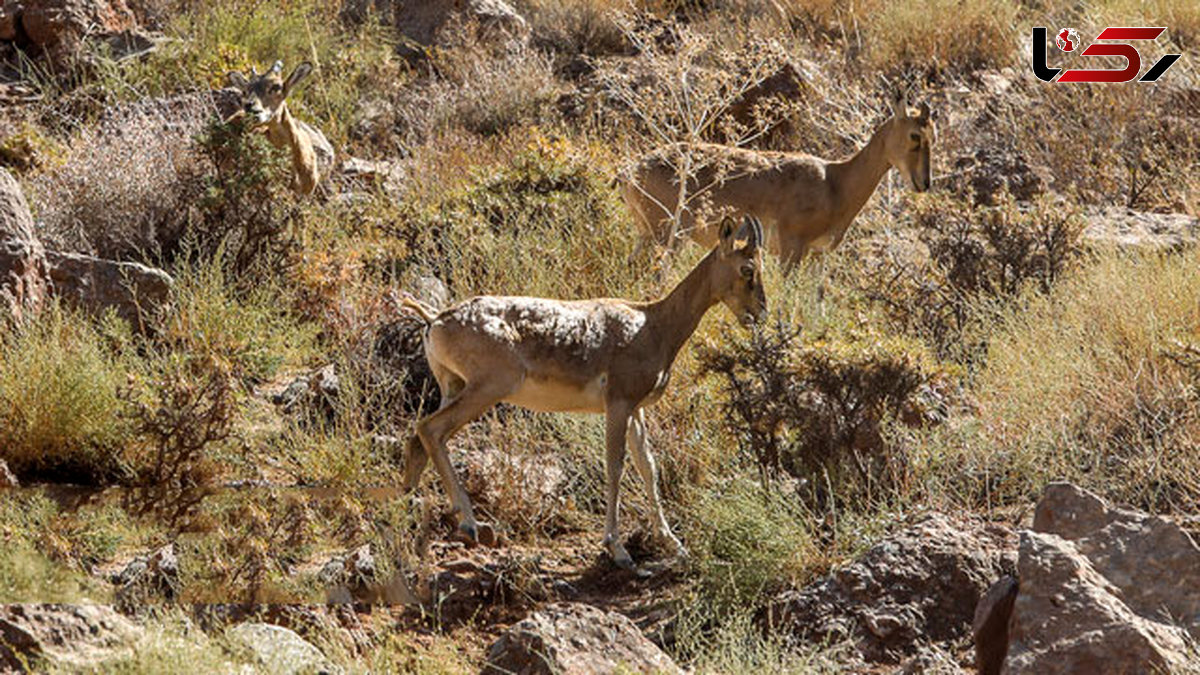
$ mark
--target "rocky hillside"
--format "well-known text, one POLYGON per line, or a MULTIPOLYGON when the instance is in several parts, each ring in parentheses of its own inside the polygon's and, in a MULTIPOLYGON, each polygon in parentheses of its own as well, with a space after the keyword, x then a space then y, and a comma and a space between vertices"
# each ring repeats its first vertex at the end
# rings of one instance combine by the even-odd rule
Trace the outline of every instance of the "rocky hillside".
MULTIPOLYGON (((460 1, 0 0, 0 672, 962 673, 1200 673, 1200 171, 1200 10, 1191 2, 1106 0, 1063 8, 984 0, 460 1), (467 537, 434 469, 405 490, 416 422, 442 404, 410 299, 438 309, 480 294, 651 300, 669 292, 708 252, 685 236, 690 223, 720 221, 722 186, 740 179, 731 156, 778 162, 782 151, 839 160, 860 152, 882 179, 852 186, 866 201, 833 252, 790 269, 768 253, 760 271, 767 313, 750 328, 718 303, 678 354, 666 392, 644 414, 666 518, 689 555, 664 545, 635 462, 620 483, 622 536, 634 564, 619 565, 604 542, 606 487, 604 416, 495 407, 452 438, 451 462, 484 527, 467 537), (1028 66, 1032 28, 1073 26, 1084 45, 1108 26, 1167 26, 1163 36, 1139 45, 1144 70, 1167 53, 1183 55, 1156 83, 1063 84, 1039 81, 1028 66), (629 198, 649 155, 665 164, 675 245, 642 239, 629 198), (900 159, 930 149, 928 178, 900 159), (911 121, 915 136, 883 141, 898 119, 911 121), (702 142, 763 154, 723 155, 702 142)), ((793 174, 753 199, 773 247, 778 219, 816 210, 793 174)), ((1081 68, 1084 57, 1054 44, 1046 44, 1049 68, 1081 68)))

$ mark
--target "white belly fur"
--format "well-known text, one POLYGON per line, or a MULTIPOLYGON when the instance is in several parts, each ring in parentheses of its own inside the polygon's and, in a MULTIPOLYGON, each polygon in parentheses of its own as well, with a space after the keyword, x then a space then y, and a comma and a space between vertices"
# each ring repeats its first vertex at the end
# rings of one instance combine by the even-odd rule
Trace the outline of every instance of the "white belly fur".
POLYGON ((507 402, 536 411, 547 412, 587 412, 602 413, 605 409, 606 375, 601 375, 588 382, 581 388, 572 383, 557 380, 526 377, 518 389, 503 400, 507 402))

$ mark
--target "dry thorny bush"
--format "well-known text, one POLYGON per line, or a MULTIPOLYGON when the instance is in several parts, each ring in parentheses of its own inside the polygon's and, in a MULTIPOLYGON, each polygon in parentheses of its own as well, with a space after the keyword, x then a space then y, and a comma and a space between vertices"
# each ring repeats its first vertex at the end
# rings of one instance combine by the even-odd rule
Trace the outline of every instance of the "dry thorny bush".
POLYGON ((404 89, 402 99, 394 101, 393 123, 407 147, 416 147, 456 127, 484 136, 500 134, 520 124, 539 123, 551 108, 549 104, 559 92, 550 58, 524 44, 515 44, 498 55, 473 38, 475 28, 470 25, 458 25, 446 28, 446 43, 434 55, 435 72, 404 89))
POLYGON ((31 206, 45 225, 43 235, 56 248, 86 252, 116 259, 159 254, 162 243, 177 239, 182 234, 189 214, 202 194, 206 170, 192 140, 215 113, 207 95, 195 95, 164 101, 155 100, 112 109, 100 123, 81 130, 60 163, 34 176, 30 182, 31 206))
POLYGON ((986 344, 970 330, 983 301, 1013 299, 1029 284, 1046 293, 1077 257, 1083 224, 1078 207, 1069 201, 1043 196, 1028 204, 1020 204, 1003 192, 996 206, 973 205, 970 199, 961 200, 945 195, 933 195, 914 200, 916 232, 929 251, 927 260, 914 261, 891 255, 872 269, 860 284, 865 295, 883 307, 896 325, 925 339, 940 357, 969 362, 981 357, 986 344))
POLYGON ((803 480, 808 494, 820 502, 886 493, 903 483, 907 465, 903 451, 886 440, 881 428, 889 419, 921 424, 946 412, 925 410, 941 374, 918 353, 902 342, 873 336, 850 336, 805 345, 800 342, 800 328, 777 322, 754 332, 749 340, 718 350, 705 350, 701 356, 703 372, 720 376, 723 388, 722 408, 740 447, 756 464, 764 481, 786 474, 803 480))
POLYGON ((218 122, 210 94, 197 94, 124 106, 108 114, 97 124, 84 130, 62 162, 31 179, 32 206, 44 223, 45 237, 55 248, 92 253, 107 258, 170 262, 185 248, 211 258, 220 248, 235 270, 255 268, 276 272, 288 261, 301 213, 286 184, 287 160, 259 135, 241 127, 218 122))
POLYGON ((130 408, 127 414, 147 456, 141 461, 134 489, 128 492, 128 505, 137 514, 154 513, 172 527, 178 526, 191 516, 209 494, 217 469, 210 454, 214 444, 226 441, 233 435, 233 424, 237 409, 235 381, 229 369, 212 357, 191 357, 172 355, 166 357, 160 378, 151 384, 147 397, 139 397, 131 386, 122 393, 130 408))

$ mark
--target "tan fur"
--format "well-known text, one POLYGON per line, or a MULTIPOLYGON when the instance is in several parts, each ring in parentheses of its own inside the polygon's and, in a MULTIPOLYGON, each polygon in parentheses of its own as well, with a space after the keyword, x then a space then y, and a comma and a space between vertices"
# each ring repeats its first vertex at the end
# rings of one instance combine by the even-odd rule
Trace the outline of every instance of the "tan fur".
POLYGON ((931 180, 931 148, 936 136, 928 105, 922 105, 914 115, 903 98, 896 99, 893 116, 878 127, 869 142, 855 155, 840 161, 831 161, 803 153, 757 151, 711 144, 672 146, 649 155, 637 163, 630 179, 624 181, 623 191, 644 239, 674 246, 685 234, 704 246, 715 241, 715 230, 704 206, 717 213, 727 210, 756 215, 765 225, 768 249, 780 256, 788 269, 813 252, 826 252, 838 247, 854 219, 889 168, 896 167, 915 190, 928 190, 931 180), (684 152, 689 153, 688 163, 696 168, 688 173, 685 208, 681 210, 678 226, 671 228, 679 197, 679 168, 684 152))
POLYGON ((321 165, 332 165, 333 151, 325 136, 316 129, 296 119, 287 107, 286 98, 311 70, 311 65, 306 62, 299 65, 285 81, 282 77, 282 62, 278 62, 266 73, 259 75, 252 70, 250 79, 237 72, 229 73, 229 82, 243 93, 243 108, 228 119, 249 118, 256 127, 264 130, 269 141, 277 148, 289 148, 294 176, 293 187, 298 193, 307 195, 314 192, 319 181, 321 165))
POLYGON ((567 301, 522 297, 483 296, 469 299, 430 317, 415 301, 402 303, 428 320, 425 342, 426 356, 442 391, 442 408, 416 424, 421 445, 409 444, 406 471, 410 488, 415 486, 427 457, 432 457, 459 515, 461 528, 472 536, 478 535, 472 507, 450 464, 446 444, 451 435, 501 401, 537 410, 603 413, 607 419, 608 509, 604 542, 619 565, 633 564, 619 541, 617 526, 618 488, 629 431, 630 446, 654 507, 657 537, 684 551, 666 523, 659 501, 653 458, 645 447, 642 408, 656 401, 665 389, 675 357, 711 306, 723 302, 744 325, 755 321, 765 312, 766 302, 761 282, 761 224, 748 218, 738 234, 731 219, 722 222, 719 245, 665 298, 651 303, 615 299, 567 301))

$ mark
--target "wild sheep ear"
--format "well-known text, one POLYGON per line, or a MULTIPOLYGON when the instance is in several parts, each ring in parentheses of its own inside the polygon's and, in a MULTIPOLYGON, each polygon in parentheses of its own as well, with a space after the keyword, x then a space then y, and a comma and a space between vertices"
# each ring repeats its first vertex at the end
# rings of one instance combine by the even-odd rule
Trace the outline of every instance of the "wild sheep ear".
POLYGON ((232 71, 227 74, 227 80, 230 85, 236 88, 245 90, 249 83, 245 75, 239 71, 232 71))
POLYGON ((312 72, 313 68, 312 64, 306 61, 299 64, 288 77, 284 85, 285 92, 288 93, 312 72))
POLYGON ((932 113, 929 105, 927 101, 922 101, 918 107, 918 119, 923 122, 928 122, 931 118, 932 113))
POLYGON ((735 220, 730 216, 726 216, 722 219, 719 231, 719 247, 723 255, 732 252, 736 240, 735 231, 735 220))
POLYGON ((893 99, 893 114, 897 119, 907 117, 908 111, 908 100, 907 93, 902 90, 897 91, 893 99))
POLYGON ((282 72, 283 66, 283 62, 280 60, 276 60, 273 64, 269 72, 274 74, 278 74, 282 72))

